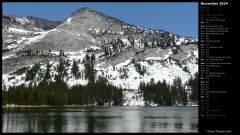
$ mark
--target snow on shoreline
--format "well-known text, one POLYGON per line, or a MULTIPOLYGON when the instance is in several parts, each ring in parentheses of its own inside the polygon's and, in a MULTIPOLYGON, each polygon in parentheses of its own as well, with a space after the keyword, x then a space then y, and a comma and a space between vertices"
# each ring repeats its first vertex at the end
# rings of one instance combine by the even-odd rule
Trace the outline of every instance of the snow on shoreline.
MULTIPOLYGON (((51 105, 23 105, 11 104, 7 104, 2 106, 4 108, 39 108, 43 107, 46 108, 55 107, 57 106, 51 105)), ((65 107, 85 107, 94 106, 98 106, 94 104, 84 105, 80 105, 72 104, 70 105, 62 105, 65 107)), ((158 107, 198 107, 197 103, 196 105, 192 105, 178 106, 159 106, 153 105, 151 106, 158 107)), ((136 106, 130 105, 122 105, 125 107, 134 107, 136 106)), ((146 105, 140 106, 142 105, 135 105, 138 106, 145 107, 150 106, 152 105, 146 105)), ((120 107, 118 106, 110 105, 109 107, 120 107)), ((105 107, 109 105, 103 105, 105 107)))

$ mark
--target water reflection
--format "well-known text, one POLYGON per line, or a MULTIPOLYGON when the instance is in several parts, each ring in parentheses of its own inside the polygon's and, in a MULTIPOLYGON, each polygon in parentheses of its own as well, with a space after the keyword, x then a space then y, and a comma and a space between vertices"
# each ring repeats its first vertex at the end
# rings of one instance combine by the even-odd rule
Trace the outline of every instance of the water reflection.
POLYGON ((2 124, 3 122, 2 131, 5 132, 40 132, 45 133, 54 132, 58 133, 67 132, 86 132, 90 133, 111 132, 166 132, 197 132, 198 128, 197 107, 131 107, 70 107, 60 108, 54 107, 52 108, 27 108, 3 109, 2 116, 2 124))
POLYGON ((65 116, 60 113, 57 113, 53 115, 53 130, 58 133, 59 133, 64 131, 64 127, 66 127, 66 120, 65 116))
POLYGON ((38 130, 37 131, 46 133, 49 132, 50 128, 50 127, 52 124, 51 118, 52 118, 50 114, 48 114, 46 110, 43 110, 42 113, 39 114, 37 118, 38 119, 37 122, 38 122, 37 124, 37 128, 38 130))
POLYGON ((174 126, 177 130, 178 128, 181 129, 183 125, 183 123, 174 123, 174 126))
POLYGON ((198 123, 190 123, 190 126, 191 130, 197 130, 198 128, 198 123))

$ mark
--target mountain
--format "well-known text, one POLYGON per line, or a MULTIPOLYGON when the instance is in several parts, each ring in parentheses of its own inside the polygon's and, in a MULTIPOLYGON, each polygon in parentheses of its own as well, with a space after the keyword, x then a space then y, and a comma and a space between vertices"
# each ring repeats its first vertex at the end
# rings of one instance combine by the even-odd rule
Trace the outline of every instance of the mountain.
POLYGON ((2 46, 3 52, 10 50, 8 49, 18 48, 19 50, 19 47, 22 43, 23 45, 26 37, 26 41, 27 40, 41 34, 41 32, 44 32, 44 30, 48 30, 53 29, 58 26, 61 22, 59 21, 49 21, 41 18, 30 16, 26 18, 15 16, 17 15, 5 16, 3 14, 2 18, 2 22, 3 30, 2 29, 3 37, 3 42, 2 46))
POLYGON ((32 21, 32 24, 39 28, 43 29, 44 30, 50 30, 55 28, 63 22, 61 21, 51 21, 37 17, 32 16, 28 16, 27 18, 31 23, 32 21))
POLYGON ((3 41, 2 46, 3 52, 4 52, 10 49, 15 48, 16 48, 16 44, 18 46, 20 46, 22 40, 20 39, 27 37, 33 37, 35 33, 40 32, 44 31, 43 30, 39 28, 34 25, 26 18, 22 18, 15 16, 4 16, 3 14, 2 19, 2 29, 3 41))
POLYGON ((70 17, 60 24, 57 22, 51 22, 35 17, 21 18, 17 17, 13 18, 5 16, 2 18, 3 34, 3 52, 2 62, 3 83, 5 87, 16 86, 22 84, 28 85, 31 82, 38 82, 42 80, 38 76, 32 81, 25 81, 26 75, 25 71, 30 70, 36 62, 41 64, 40 69, 36 74, 44 73, 49 62, 51 66, 51 80, 53 81, 57 73, 56 69, 59 64, 59 59, 63 59, 70 63, 66 68, 68 75, 64 76, 64 81, 71 87, 77 84, 85 85, 89 82, 84 77, 76 79, 71 72, 72 62, 77 60, 80 74, 84 74, 84 59, 87 54, 95 54, 95 70, 97 78, 104 77, 112 84, 118 87, 125 88, 132 91, 125 92, 125 96, 126 100, 125 105, 143 105, 142 99, 136 99, 130 97, 138 95, 138 88, 141 81, 150 82, 153 78, 156 82, 166 80, 169 85, 173 83, 174 78, 179 77, 185 82, 192 77, 198 70, 198 40, 191 37, 181 36, 162 30, 154 30, 126 23, 122 21, 85 7, 74 11, 70 17), (48 28, 54 28, 49 31, 48 28))

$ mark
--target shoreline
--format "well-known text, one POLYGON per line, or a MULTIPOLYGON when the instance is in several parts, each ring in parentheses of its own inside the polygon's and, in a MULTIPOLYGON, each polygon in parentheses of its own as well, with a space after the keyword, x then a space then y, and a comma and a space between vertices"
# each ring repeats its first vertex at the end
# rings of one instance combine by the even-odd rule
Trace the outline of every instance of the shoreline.
MULTIPOLYGON (((2 108, 41 108, 56 107, 93 107, 96 105, 62 105, 56 106, 58 105, 54 106, 56 105, 20 105, 8 106, 4 105, 6 106, 2 106, 2 108)), ((123 107, 198 107, 198 105, 187 105, 185 106, 120 106, 123 107)), ((106 107, 108 106, 104 106, 102 107, 106 107)), ((112 107, 114 106, 110 106, 108 107, 112 107)), ((95 106, 98 107, 100 106, 95 106)))
POLYGON ((1 107, 6 108, 30 108, 43 107, 51 107, 53 106, 47 105, 21 105, 9 106, 5 106, 7 105, 1 107))

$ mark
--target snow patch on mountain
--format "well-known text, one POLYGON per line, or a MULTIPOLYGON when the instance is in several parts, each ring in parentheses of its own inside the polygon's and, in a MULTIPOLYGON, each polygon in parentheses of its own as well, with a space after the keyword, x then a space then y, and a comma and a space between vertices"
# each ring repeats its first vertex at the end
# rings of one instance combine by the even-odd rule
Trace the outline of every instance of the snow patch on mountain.
POLYGON ((182 44, 185 40, 185 38, 183 37, 179 37, 181 38, 175 38, 175 44, 177 45, 181 45, 181 42, 182 44))
POLYGON ((72 18, 68 18, 65 22, 69 24, 71 23, 72 18))
POLYGON ((20 34, 26 34, 31 32, 32 31, 27 31, 23 29, 13 28, 9 28, 9 32, 11 33, 20 34))
POLYGON ((193 54, 198 58, 198 50, 195 50, 194 52, 193 50, 193 54))
POLYGON ((22 25, 26 25, 27 23, 31 23, 30 22, 27 18, 16 17, 16 21, 22 24, 22 25))
POLYGON ((127 60, 124 62, 116 65, 115 67, 118 68, 128 65, 131 61, 132 60, 127 60))
POLYGON ((14 54, 9 54, 11 55, 2 56, 2 60, 15 57, 17 56, 14 54))
POLYGON ((28 42, 27 40, 26 44, 30 44, 34 42, 38 42, 39 40, 43 38, 49 33, 54 31, 58 31, 56 29, 52 29, 52 30, 41 32, 36 32, 36 34, 40 34, 40 35, 30 38, 28 38, 28 42))
POLYGON ((30 82, 24 82, 26 81, 22 78, 25 78, 26 74, 24 73, 21 75, 16 75, 2 74, 2 85, 3 83, 2 87, 5 87, 7 90, 9 87, 18 86, 22 84, 23 84, 27 86, 28 86, 28 83, 30 82))

